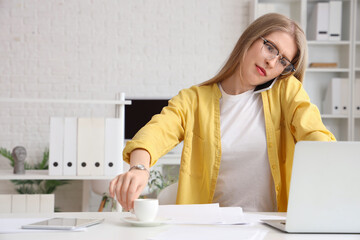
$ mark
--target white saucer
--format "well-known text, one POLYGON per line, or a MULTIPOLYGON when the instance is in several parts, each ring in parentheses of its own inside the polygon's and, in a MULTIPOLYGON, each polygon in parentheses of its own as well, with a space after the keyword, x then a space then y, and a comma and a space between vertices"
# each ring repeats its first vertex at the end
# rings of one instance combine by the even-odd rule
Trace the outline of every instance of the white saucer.
POLYGON ((139 221, 136 217, 132 216, 128 216, 126 217, 121 218, 123 221, 131 224, 135 226, 144 227, 149 227, 158 226, 166 223, 170 220, 169 219, 157 217, 154 221, 148 222, 139 221))

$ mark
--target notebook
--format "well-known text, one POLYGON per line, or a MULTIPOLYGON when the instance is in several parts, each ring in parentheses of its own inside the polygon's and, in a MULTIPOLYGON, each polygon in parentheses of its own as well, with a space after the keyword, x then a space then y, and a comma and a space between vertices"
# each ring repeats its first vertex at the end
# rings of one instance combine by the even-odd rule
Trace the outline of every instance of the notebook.
POLYGON ((271 226, 290 233, 360 233, 360 142, 321 142, 303 141, 296 144, 295 149, 289 196, 288 209, 286 221, 282 220, 263 220, 263 222, 271 226))

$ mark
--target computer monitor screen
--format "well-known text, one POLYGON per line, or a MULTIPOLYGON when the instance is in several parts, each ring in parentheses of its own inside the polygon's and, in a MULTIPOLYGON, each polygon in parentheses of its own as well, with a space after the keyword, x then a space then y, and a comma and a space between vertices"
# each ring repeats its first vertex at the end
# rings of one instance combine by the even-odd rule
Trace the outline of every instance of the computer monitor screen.
POLYGON ((125 105, 125 139, 131 139, 137 132, 139 130, 149 121, 150 121, 153 115, 160 113, 163 107, 168 105, 168 99, 126 99, 132 101, 131 105, 125 105))

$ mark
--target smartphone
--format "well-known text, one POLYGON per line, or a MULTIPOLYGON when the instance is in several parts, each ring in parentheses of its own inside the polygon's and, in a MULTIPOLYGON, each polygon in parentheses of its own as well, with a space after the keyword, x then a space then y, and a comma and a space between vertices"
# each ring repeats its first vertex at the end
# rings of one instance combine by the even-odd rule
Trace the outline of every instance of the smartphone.
POLYGON ((257 93, 271 89, 272 87, 275 83, 277 79, 278 78, 273 78, 275 79, 272 79, 265 83, 257 86, 256 87, 254 90, 254 93, 257 93))

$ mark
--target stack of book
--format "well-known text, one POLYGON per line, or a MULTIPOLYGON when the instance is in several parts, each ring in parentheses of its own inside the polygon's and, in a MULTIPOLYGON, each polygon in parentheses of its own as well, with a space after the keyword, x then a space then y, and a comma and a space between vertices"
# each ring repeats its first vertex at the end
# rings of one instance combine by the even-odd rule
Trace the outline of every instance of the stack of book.
POLYGON ((314 62, 310 63, 309 67, 314 68, 335 68, 337 67, 337 63, 333 62, 314 62))

